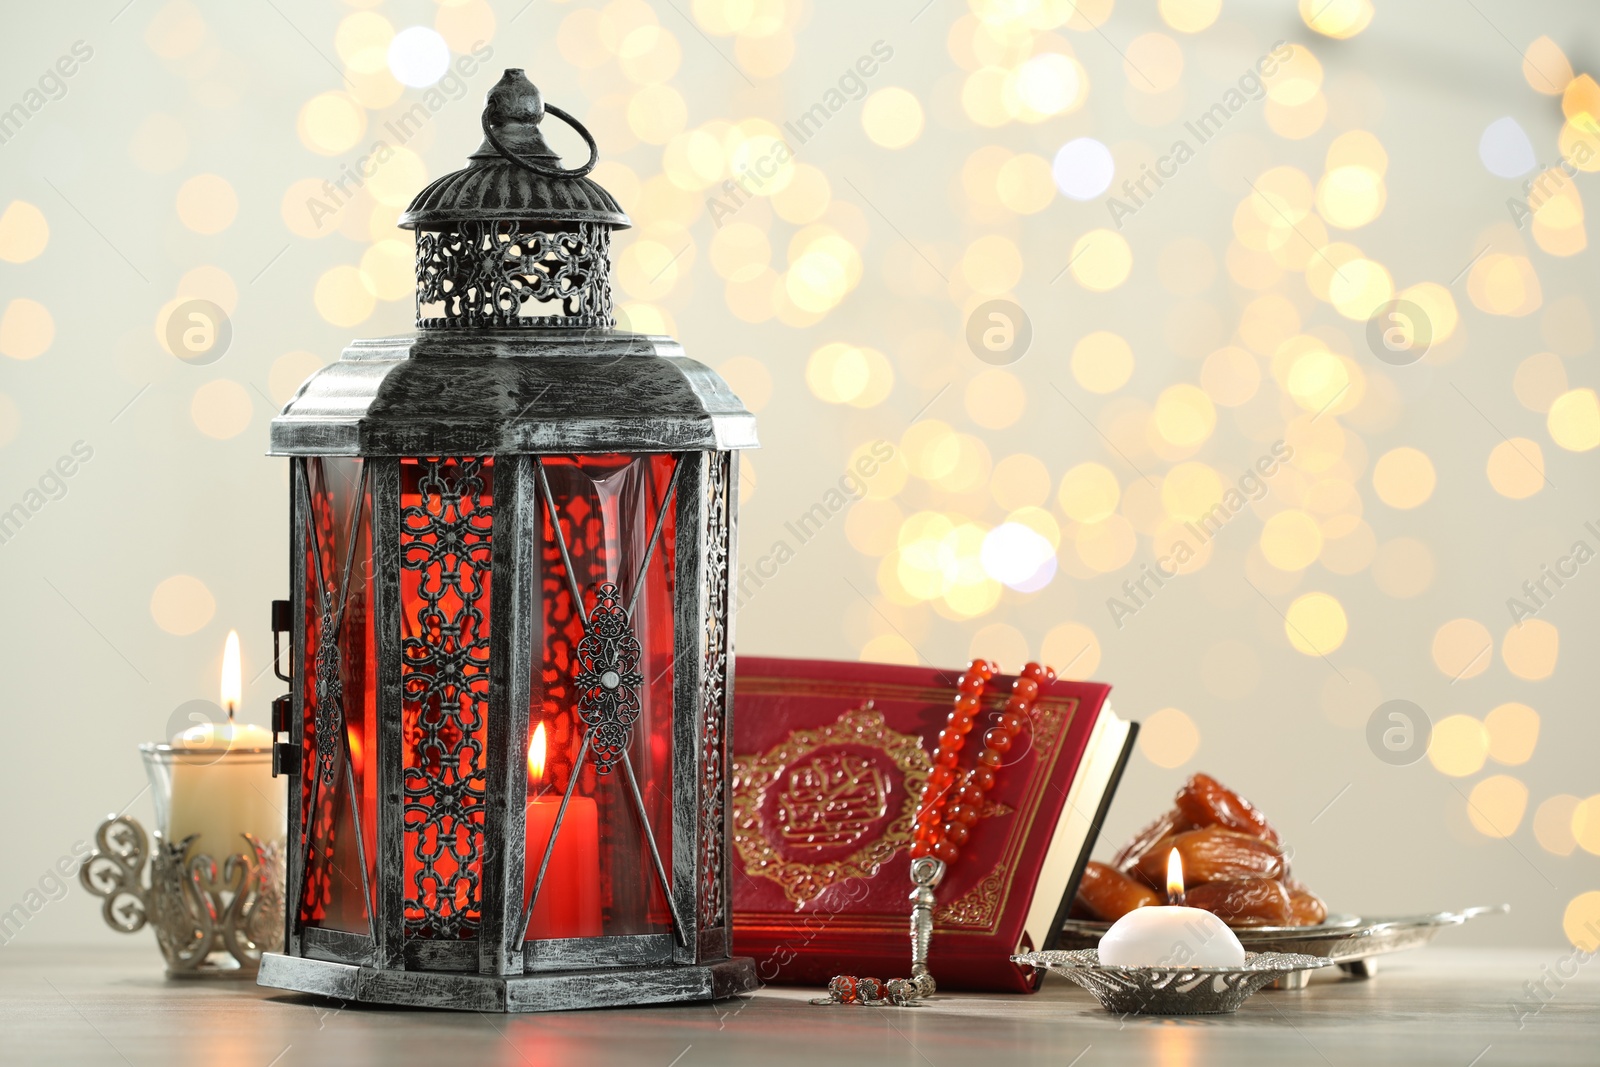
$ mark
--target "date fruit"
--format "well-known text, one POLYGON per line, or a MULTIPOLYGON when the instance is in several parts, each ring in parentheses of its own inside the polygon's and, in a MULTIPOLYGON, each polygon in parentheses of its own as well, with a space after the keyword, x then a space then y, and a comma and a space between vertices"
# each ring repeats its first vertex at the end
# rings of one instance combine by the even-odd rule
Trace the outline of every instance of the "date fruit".
POLYGON ((1285 875, 1285 860, 1276 846, 1258 837, 1225 829, 1219 826, 1210 826, 1185 832, 1164 839, 1147 852, 1134 869, 1136 876, 1150 886, 1165 889, 1168 852, 1176 847, 1181 858, 1186 886, 1196 886, 1206 883, 1254 878, 1275 879, 1285 875))
POLYGON ((1311 926, 1320 924, 1326 920, 1327 910, 1323 901, 1308 890, 1296 883, 1291 882, 1286 885, 1289 892, 1292 917, 1289 925, 1300 926, 1311 926))
POLYGON ((1099 862, 1092 861, 1086 864, 1074 902, 1074 911, 1081 905, 1096 918, 1105 921, 1114 921, 1139 907, 1157 905, 1163 902, 1157 893, 1132 879, 1113 867, 1099 862))
MULTIPOLYGON (((1110 866, 1125 872, 1131 871, 1150 851, 1167 838, 1195 827, 1178 811, 1174 809, 1167 812, 1137 832, 1114 856, 1110 866)), ((1165 863, 1165 851, 1161 855, 1165 863)))
POLYGON ((1231 927, 1272 926, 1293 925, 1290 894, 1280 881, 1264 878, 1212 882, 1192 888, 1186 895, 1186 905, 1214 913, 1231 927))
POLYGON ((1225 829, 1260 837, 1275 845, 1282 844, 1278 832, 1270 824, 1263 813, 1243 797, 1224 786, 1208 775, 1201 773, 1193 775, 1175 797, 1176 809, 1195 827, 1219 826, 1225 829))

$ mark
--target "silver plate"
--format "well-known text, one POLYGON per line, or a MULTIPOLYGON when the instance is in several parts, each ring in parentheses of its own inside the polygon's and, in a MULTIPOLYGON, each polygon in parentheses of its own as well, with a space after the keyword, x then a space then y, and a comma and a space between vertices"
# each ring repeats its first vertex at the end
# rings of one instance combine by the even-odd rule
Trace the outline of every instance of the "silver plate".
MULTIPOLYGON (((1342 964, 1352 964, 1372 957, 1418 947, 1430 942, 1440 929, 1460 925, 1480 915, 1507 913, 1509 905, 1474 907, 1460 911, 1396 916, 1355 917, 1344 915, 1329 916, 1329 922, 1309 927, 1240 927, 1234 931, 1247 951, 1294 953, 1324 958, 1342 964)), ((1064 922, 1058 947, 1062 949, 1084 949, 1097 946, 1110 923, 1076 920, 1064 922)), ((1370 965, 1362 967, 1345 966, 1346 972, 1366 977, 1375 969, 1370 965)), ((1297 983, 1284 983, 1292 988, 1297 983)))
POLYGON ((1034 952, 1011 956, 1013 962, 1043 968, 1062 976, 1089 991, 1107 1011, 1120 1014, 1188 1015, 1232 1013, 1259 988, 1292 974, 1332 965, 1333 961, 1324 957, 1276 952, 1247 953, 1243 967, 1200 967, 1180 968, 1130 967, 1101 964, 1096 949, 1034 952))

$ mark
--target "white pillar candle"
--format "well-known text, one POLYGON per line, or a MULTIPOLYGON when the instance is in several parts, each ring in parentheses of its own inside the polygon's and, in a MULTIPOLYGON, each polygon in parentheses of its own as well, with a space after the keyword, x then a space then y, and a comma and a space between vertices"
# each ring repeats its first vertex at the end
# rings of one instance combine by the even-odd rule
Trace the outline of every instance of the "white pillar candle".
POLYGON ((272 735, 262 727, 234 722, 241 685, 237 633, 230 632, 224 658, 222 701, 229 720, 221 725, 207 724, 190 728, 171 740, 173 749, 169 840, 177 843, 194 834, 198 837, 189 845, 188 855, 207 854, 220 863, 228 855, 249 850, 242 834, 247 832, 266 844, 285 837, 286 827, 281 785, 276 788, 271 776, 272 735))
POLYGON ((1118 919, 1101 939, 1098 949, 1098 959, 1103 964, 1131 967, 1240 967, 1245 961, 1245 951, 1234 932, 1217 916, 1204 910, 1181 906, 1185 887, 1180 854, 1175 847, 1168 853, 1168 906, 1139 907, 1118 919))
POLYGON ((1245 962, 1245 952, 1236 935, 1220 918, 1209 912, 1184 906, 1149 906, 1135 909, 1116 921, 1102 938, 1099 945, 1099 961, 1105 964, 1134 967, 1239 967, 1245 962))

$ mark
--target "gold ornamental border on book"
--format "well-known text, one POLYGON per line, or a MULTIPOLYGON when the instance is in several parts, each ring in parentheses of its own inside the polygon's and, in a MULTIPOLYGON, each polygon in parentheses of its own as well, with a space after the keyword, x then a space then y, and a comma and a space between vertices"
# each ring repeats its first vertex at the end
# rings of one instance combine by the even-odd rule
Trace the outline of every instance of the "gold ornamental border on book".
POLYGON ((918 737, 892 730, 870 700, 823 727, 792 732, 783 742, 761 754, 733 759, 733 842, 748 874, 773 880, 797 906, 804 905, 832 886, 850 877, 870 878, 911 839, 918 801, 931 767, 931 758, 924 750, 918 737), (880 750, 902 772, 905 797, 898 813, 879 837, 840 860, 811 863, 788 859, 774 843, 762 814, 770 789, 781 782, 786 772, 812 752, 833 745, 855 745, 880 750))

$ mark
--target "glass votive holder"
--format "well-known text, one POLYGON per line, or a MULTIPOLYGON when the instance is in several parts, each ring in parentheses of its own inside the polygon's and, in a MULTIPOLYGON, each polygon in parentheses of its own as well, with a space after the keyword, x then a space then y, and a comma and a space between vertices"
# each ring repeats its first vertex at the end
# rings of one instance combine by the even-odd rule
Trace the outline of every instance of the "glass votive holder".
POLYGON ((187 731, 171 744, 146 743, 140 746, 157 817, 153 844, 138 820, 126 815, 109 815, 96 832, 96 846, 80 868, 80 881, 92 894, 104 898, 101 914, 109 927, 128 934, 151 925, 171 977, 254 978, 263 952, 281 950, 284 926, 285 819, 271 775, 271 737, 262 728, 230 724, 187 731))

